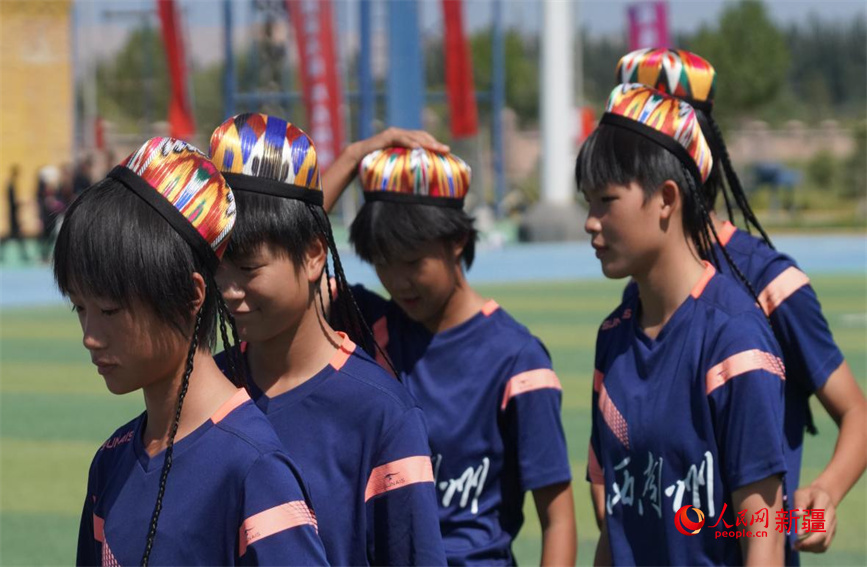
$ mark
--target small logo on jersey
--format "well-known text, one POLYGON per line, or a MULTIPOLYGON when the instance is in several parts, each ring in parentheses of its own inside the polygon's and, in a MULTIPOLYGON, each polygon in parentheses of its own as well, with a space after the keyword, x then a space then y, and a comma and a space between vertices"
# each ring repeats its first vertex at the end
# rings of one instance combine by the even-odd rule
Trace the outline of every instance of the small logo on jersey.
POLYGON ((385 486, 389 488, 393 487, 398 486, 405 483, 406 479, 400 476, 399 472, 386 474, 384 478, 385 486))
POLYGON ((620 325, 622 321, 628 320, 632 318, 632 313, 631 309, 625 309, 620 317, 614 317, 610 319, 604 321, 601 328, 602 331, 606 331, 616 327, 620 325))
POLYGON ((676 529, 685 535, 694 535, 699 533, 705 522, 705 517, 703 512, 697 508, 688 505, 681 507, 675 515, 674 522, 676 529), (690 508, 696 512, 698 516, 698 521, 694 522, 688 518, 687 512, 690 508))
POLYGON ((128 442, 132 440, 134 434, 134 430, 130 431, 123 435, 117 436, 107 441, 103 444, 102 448, 107 449, 112 449, 120 445, 128 442))

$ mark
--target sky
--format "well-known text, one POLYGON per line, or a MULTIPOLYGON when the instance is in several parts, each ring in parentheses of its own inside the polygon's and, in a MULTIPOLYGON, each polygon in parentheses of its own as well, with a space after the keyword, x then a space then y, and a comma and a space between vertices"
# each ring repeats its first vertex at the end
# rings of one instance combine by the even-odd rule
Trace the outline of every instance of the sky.
MULTIPOLYGON (((80 62, 89 61, 94 56, 103 57, 117 49, 123 42, 129 29, 149 16, 155 27, 154 0, 76 0, 75 15, 78 26, 76 52, 80 62)), ((177 0, 183 11, 191 60, 204 65, 223 58, 223 0, 177 0)), ((857 17, 865 18, 865 3, 861 0, 765 0, 770 16, 782 26, 807 22, 812 15, 819 14, 822 20, 845 22, 857 17)), ((582 0, 572 2, 575 24, 595 37, 624 33, 626 6, 636 0, 582 0)), ((727 0, 669 0, 669 20, 673 33, 694 31, 703 25, 713 25, 727 0)), ((516 28, 526 33, 537 33, 542 15, 542 0, 502 0, 504 21, 507 28, 516 28)), ((336 24, 346 44, 354 44, 358 22, 358 0, 333 0, 336 24)), ((492 19, 493 0, 464 0, 465 24, 470 31, 488 26, 492 19)), ((421 30, 424 35, 438 35, 442 18, 441 0, 421 0, 421 30)), ((240 44, 250 21, 250 2, 246 0, 233 0, 237 40, 240 44)), ((373 0, 374 31, 385 32, 385 0, 373 0)))

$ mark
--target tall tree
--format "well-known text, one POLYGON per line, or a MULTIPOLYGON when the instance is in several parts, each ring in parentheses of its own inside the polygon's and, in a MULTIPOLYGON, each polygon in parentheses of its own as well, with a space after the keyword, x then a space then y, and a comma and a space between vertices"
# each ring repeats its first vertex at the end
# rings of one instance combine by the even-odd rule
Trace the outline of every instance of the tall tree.
POLYGON ((718 28, 703 27, 689 43, 687 48, 711 61, 717 72, 717 90, 715 100, 716 114, 729 117, 735 114, 750 113, 773 101, 785 86, 789 68, 790 56, 784 36, 771 21, 763 3, 757 0, 742 0, 737 3, 726 4, 721 15, 718 28))
POLYGON ((170 88, 164 48, 159 28, 154 26, 139 27, 131 32, 126 42, 113 59, 102 62, 97 69, 98 103, 102 116, 126 128, 134 126, 142 128, 147 120, 166 120, 170 88))

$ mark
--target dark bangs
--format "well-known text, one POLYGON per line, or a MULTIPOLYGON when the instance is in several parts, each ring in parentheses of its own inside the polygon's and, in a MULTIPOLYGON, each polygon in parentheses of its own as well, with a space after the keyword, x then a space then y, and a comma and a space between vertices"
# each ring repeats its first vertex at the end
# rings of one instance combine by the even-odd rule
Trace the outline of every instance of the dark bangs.
POLYGON ((650 196, 667 180, 673 180, 682 190, 693 184, 686 170, 677 157, 661 146, 645 137, 624 128, 603 124, 594 131, 582 146, 577 159, 575 173, 578 190, 592 193, 603 190, 610 185, 627 185, 634 181, 643 187, 646 196, 650 196))
POLYGON ((387 263, 400 258, 412 255, 415 250, 430 242, 456 243, 466 239, 462 260, 467 270, 472 266, 477 232, 473 225, 473 219, 462 210, 431 205, 405 204, 383 201, 372 201, 364 204, 350 227, 350 241, 358 255, 365 261, 371 264, 383 262, 387 263))
POLYGON ((195 271, 203 275, 208 287, 202 310, 202 322, 199 335, 199 345, 213 347, 217 309, 216 287, 203 262, 195 255, 190 247, 162 217, 130 190, 112 179, 105 179, 81 194, 68 209, 55 245, 53 268, 55 280, 61 292, 67 297, 72 292, 86 296, 102 298, 127 308, 137 301, 149 308, 160 320, 185 335, 195 320, 189 308, 195 297, 191 276, 195 271))
POLYGON ((300 266, 305 253, 314 238, 320 237, 327 240, 327 226, 328 220, 322 208, 314 205, 310 205, 298 200, 238 190, 234 192, 237 205, 237 220, 226 253, 227 258, 234 261, 256 252, 262 244, 272 245, 280 252, 287 253, 296 266, 300 266))

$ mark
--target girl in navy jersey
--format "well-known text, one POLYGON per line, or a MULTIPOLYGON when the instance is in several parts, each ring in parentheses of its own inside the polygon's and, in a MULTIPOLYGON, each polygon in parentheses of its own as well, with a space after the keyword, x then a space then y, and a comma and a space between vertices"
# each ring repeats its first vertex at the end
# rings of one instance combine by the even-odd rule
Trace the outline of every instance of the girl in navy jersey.
POLYGON ((244 358, 250 373, 249 388, 259 408, 266 413, 291 457, 301 466, 309 483, 321 535, 329 561, 337 565, 439 565, 445 562, 437 517, 430 452, 423 414, 403 387, 368 355, 362 346, 375 353, 372 335, 354 305, 322 204, 319 167, 315 147, 305 132, 277 117, 246 113, 229 119, 216 129, 211 140, 211 155, 236 194, 239 213, 234 234, 217 277, 244 342, 244 358), (335 289, 320 286, 327 279, 329 252, 335 269, 335 289), (331 325, 324 315, 326 302, 331 305, 331 325))
POLYGON ((712 168, 712 156, 690 105, 644 86, 632 84, 615 88, 598 128, 586 141, 577 159, 576 179, 590 206, 586 227, 605 275, 610 278, 632 277, 635 282, 621 304, 602 325, 597 338, 588 480, 601 488, 600 512, 604 517, 596 560, 604 564, 783 564, 783 537, 773 527, 783 503, 783 476, 786 470, 782 430, 784 371, 770 326, 750 295, 711 264, 713 236, 698 191, 712 168))
MULTIPOLYGON (((395 371, 424 411, 429 427, 440 522, 448 564, 513 565, 511 544, 523 523, 524 493, 532 491, 543 529, 542 565, 575 564, 576 538, 568 456, 560 416, 561 388, 544 345, 493 301, 481 297, 467 282, 465 272, 473 262, 476 231, 462 207, 471 180, 468 166, 454 155, 426 150, 391 147, 368 154, 361 162, 360 177, 366 202, 351 226, 350 239, 361 258, 374 265, 390 301, 358 285, 352 290, 384 353, 379 362, 395 371)), ((326 203, 334 203, 343 187, 326 185, 326 203)))
POLYGON ((224 377, 210 356, 218 317, 224 344, 228 345, 227 314, 213 277, 235 221, 235 199, 217 170, 205 156, 186 143, 168 138, 153 138, 72 204, 55 245, 54 273, 60 290, 69 297, 81 322, 84 343, 110 391, 118 395, 142 389, 147 411, 115 432, 98 451, 91 465, 79 537, 77 563, 81 565, 166 564, 326 564, 325 553, 316 531, 316 520, 296 467, 285 454, 271 426, 249 399, 240 374, 232 370, 235 385, 224 377))
MULTIPOLYGON (((618 82, 640 82, 682 99, 693 106, 714 155, 714 167, 701 195, 720 240, 714 247, 724 246, 757 295, 782 350, 786 373, 785 432, 788 474, 785 480, 789 493, 794 494, 788 563, 798 564, 798 551, 822 552, 828 549, 834 536, 837 506, 867 467, 867 452, 863 451, 867 438, 867 403, 849 367, 833 338, 809 279, 791 258, 775 250, 751 209, 738 177, 731 164, 722 135, 713 118, 713 108, 716 74, 709 62, 685 50, 660 49, 642 49, 624 56, 618 64, 616 74, 618 82), (811 483, 801 488, 799 480, 805 429, 815 434, 808 398, 814 393, 840 429, 833 456, 820 475, 811 483), (811 509, 824 510, 826 532, 804 533, 798 521, 811 509), (748 231, 751 226, 759 231, 761 239, 735 227, 731 200, 742 214, 748 231), (730 221, 723 221, 713 212, 719 193, 723 194, 730 221)), ((732 273, 724 262, 720 271, 732 273)))

